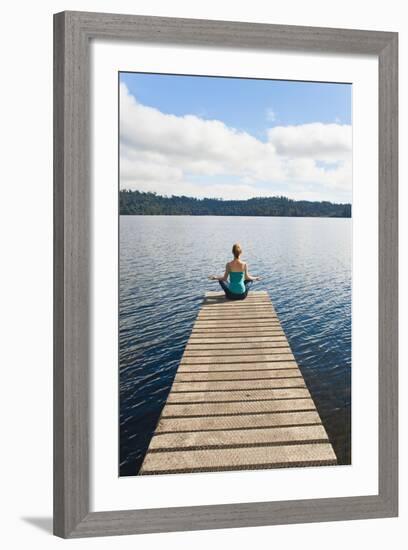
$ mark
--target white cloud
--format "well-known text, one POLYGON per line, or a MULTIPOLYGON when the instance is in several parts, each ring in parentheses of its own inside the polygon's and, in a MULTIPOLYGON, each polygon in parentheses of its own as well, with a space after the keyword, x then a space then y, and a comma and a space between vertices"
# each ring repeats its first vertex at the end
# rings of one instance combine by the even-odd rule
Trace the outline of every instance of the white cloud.
POLYGON ((323 160, 335 162, 349 159, 351 153, 352 141, 351 125, 341 125, 336 123, 326 124, 317 122, 295 126, 281 126, 272 128, 268 132, 268 140, 275 146, 277 154, 287 157, 292 157, 311 158, 315 160, 323 160))
POLYGON ((120 95, 120 144, 121 188, 155 191, 161 194, 183 194, 200 197, 247 198, 254 196, 282 194, 295 198, 305 196, 318 200, 350 201, 351 187, 351 126, 318 123, 295 126, 278 126, 268 130, 268 140, 264 142, 247 133, 227 126, 222 121, 203 119, 194 115, 178 116, 163 113, 157 109, 140 104, 129 92, 125 85, 121 84, 120 95))

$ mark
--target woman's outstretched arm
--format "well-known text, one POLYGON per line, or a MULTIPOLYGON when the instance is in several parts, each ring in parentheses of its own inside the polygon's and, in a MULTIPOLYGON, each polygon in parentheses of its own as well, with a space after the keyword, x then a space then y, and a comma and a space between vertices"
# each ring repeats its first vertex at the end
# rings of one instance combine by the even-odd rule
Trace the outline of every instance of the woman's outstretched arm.
POLYGON ((209 276, 209 279, 212 280, 220 280, 227 281, 228 279, 229 268, 229 264, 227 263, 225 268, 225 272, 223 276, 217 276, 213 275, 209 276))
POLYGON ((248 266, 245 262, 245 280, 250 281, 257 281, 261 279, 260 277, 256 276, 251 276, 248 271, 248 266))

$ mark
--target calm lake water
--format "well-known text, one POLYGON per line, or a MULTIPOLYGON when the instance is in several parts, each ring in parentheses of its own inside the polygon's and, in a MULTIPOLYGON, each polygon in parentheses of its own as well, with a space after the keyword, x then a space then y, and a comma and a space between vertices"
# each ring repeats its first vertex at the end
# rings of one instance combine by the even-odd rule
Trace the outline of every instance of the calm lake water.
POLYGON ((293 351, 328 433, 340 464, 350 463, 351 353, 351 219, 254 217, 120 216, 120 475, 137 475, 168 393, 205 292, 209 290, 220 290, 219 283, 207 280, 209 274, 223 274, 225 263, 231 259, 231 247, 234 242, 241 242, 251 275, 261 275, 262 281, 253 284, 253 290, 268 290, 293 351))

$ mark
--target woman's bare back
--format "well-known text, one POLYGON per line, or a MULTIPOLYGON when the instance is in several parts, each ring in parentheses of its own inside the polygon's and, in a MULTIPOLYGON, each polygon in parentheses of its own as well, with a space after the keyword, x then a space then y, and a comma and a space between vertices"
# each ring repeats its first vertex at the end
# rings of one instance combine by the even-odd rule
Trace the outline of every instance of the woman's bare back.
POLYGON ((233 272, 241 272, 245 271, 246 265, 246 263, 239 259, 233 259, 233 260, 227 263, 228 269, 233 272))

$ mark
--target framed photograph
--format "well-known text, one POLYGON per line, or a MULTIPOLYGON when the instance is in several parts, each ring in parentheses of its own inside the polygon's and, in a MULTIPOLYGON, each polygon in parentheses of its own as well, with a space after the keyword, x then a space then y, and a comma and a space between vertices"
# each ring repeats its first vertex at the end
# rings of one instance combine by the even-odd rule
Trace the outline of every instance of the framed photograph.
POLYGON ((54 534, 66 538, 388 517, 398 514, 397 366, 398 40, 397 33, 77 12, 65 12, 54 15, 54 534))

